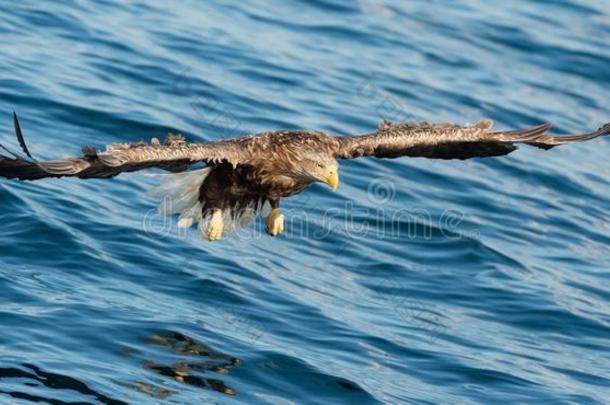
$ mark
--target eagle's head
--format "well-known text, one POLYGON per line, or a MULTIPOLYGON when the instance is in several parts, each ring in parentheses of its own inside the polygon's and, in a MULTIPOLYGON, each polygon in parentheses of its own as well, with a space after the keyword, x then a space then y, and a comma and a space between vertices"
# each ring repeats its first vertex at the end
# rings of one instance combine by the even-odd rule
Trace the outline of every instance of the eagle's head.
POLYGON ((300 163, 300 174, 309 181, 314 182, 322 182, 328 184, 334 191, 338 188, 339 182, 339 178, 338 174, 339 166, 335 158, 331 156, 312 155, 304 158, 300 163))

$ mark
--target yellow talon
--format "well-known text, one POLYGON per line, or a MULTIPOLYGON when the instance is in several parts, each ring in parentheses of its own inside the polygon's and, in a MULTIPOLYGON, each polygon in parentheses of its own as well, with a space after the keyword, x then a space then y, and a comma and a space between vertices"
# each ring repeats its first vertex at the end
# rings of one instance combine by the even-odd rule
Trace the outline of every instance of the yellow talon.
POLYGON ((273 208, 266 219, 266 227, 267 231, 271 236, 275 236, 281 234, 284 230, 284 216, 281 212, 279 208, 273 208))
POLYGON ((222 215, 222 210, 214 210, 208 224, 207 231, 207 236, 208 240, 213 241, 220 239, 222 237, 224 225, 222 215))

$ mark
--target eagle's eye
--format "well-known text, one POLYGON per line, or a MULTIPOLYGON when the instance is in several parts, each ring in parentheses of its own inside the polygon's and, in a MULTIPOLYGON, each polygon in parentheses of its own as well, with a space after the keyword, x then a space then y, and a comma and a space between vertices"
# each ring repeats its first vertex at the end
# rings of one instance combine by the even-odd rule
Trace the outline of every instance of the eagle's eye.
POLYGON ((317 162, 316 165, 317 168, 322 168, 323 166, 324 165, 320 162, 317 162))

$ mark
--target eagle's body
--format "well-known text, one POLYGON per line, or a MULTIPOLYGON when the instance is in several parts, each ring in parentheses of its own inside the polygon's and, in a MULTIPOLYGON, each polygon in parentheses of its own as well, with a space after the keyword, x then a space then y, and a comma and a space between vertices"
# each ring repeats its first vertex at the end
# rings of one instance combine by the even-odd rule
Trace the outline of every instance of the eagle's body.
POLYGON ((404 123, 393 124, 384 120, 372 134, 340 137, 317 131, 279 131, 209 143, 188 143, 180 136, 170 135, 163 145, 155 138, 149 143, 111 144, 102 152, 86 146, 81 157, 49 162, 39 162, 33 159, 26 146, 16 116, 14 116, 17 139, 27 157, 12 152, 0 145, 10 156, 0 155, 0 177, 34 180, 48 177, 111 178, 121 173, 156 167, 177 173, 169 176, 168 182, 154 191, 165 197, 160 209, 167 214, 180 213, 178 224, 184 228, 198 222, 203 234, 210 240, 214 240, 231 231, 233 226, 243 226, 270 204, 271 211, 267 217, 267 230, 272 236, 283 232, 283 217, 279 208, 280 199, 294 195, 316 182, 325 182, 335 189, 338 185, 338 159, 349 159, 364 156, 394 158, 402 156, 444 159, 462 159, 504 155, 516 150, 516 144, 522 143, 546 149, 559 145, 589 140, 610 133, 610 123, 589 134, 565 136, 554 136, 546 134, 551 125, 544 125, 516 131, 491 131, 492 122, 486 119, 470 126, 459 126, 452 124, 404 123), (207 165, 205 169, 187 172, 188 167, 197 162, 203 162, 207 165))
POLYGON ((204 184, 213 180, 223 185, 223 193, 231 196, 238 197, 243 193, 250 192, 274 199, 292 196, 312 184, 316 179, 306 176, 294 176, 290 174, 298 172, 300 163, 303 157, 315 150, 315 160, 333 160, 333 152, 338 148, 339 144, 335 138, 320 132, 306 131, 279 131, 265 133, 249 137, 239 138, 235 140, 243 150, 247 150, 250 155, 247 162, 233 162, 222 159, 219 163, 213 162, 209 165, 212 169, 204 184))

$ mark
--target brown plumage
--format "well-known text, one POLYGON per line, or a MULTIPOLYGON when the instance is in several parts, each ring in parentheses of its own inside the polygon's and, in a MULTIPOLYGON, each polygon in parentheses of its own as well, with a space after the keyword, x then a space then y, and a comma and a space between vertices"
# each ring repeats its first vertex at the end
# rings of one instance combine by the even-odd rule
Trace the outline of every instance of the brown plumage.
POLYGON ((163 145, 155 138, 149 143, 111 144, 101 151, 84 146, 82 156, 55 161, 40 162, 34 159, 28 150, 16 115, 13 116, 18 141, 26 156, 19 155, 0 145, 9 155, 0 155, 0 176, 25 180, 36 180, 49 177, 110 178, 122 173, 156 167, 172 172, 185 172, 193 163, 204 162, 207 169, 170 176, 168 183, 156 191, 169 198, 164 213, 180 213, 179 226, 189 226, 198 222, 205 236, 212 240, 217 239, 231 230, 229 225, 244 225, 244 216, 251 220, 268 202, 272 209, 267 218, 267 227, 270 234, 275 235, 283 231, 283 217, 279 210, 279 199, 296 194, 315 182, 324 182, 336 189, 338 182, 338 159, 349 159, 364 156, 394 158, 403 156, 442 159, 463 159, 503 155, 513 152, 520 143, 548 149, 558 145, 585 141, 610 133, 610 123, 594 132, 580 135, 560 136, 547 135, 548 124, 515 131, 491 131, 492 121, 484 120, 470 126, 458 126, 453 124, 405 123, 382 122, 374 133, 364 135, 339 137, 316 131, 279 131, 208 143, 188 143, 183 137, 170 134, 163 145))

